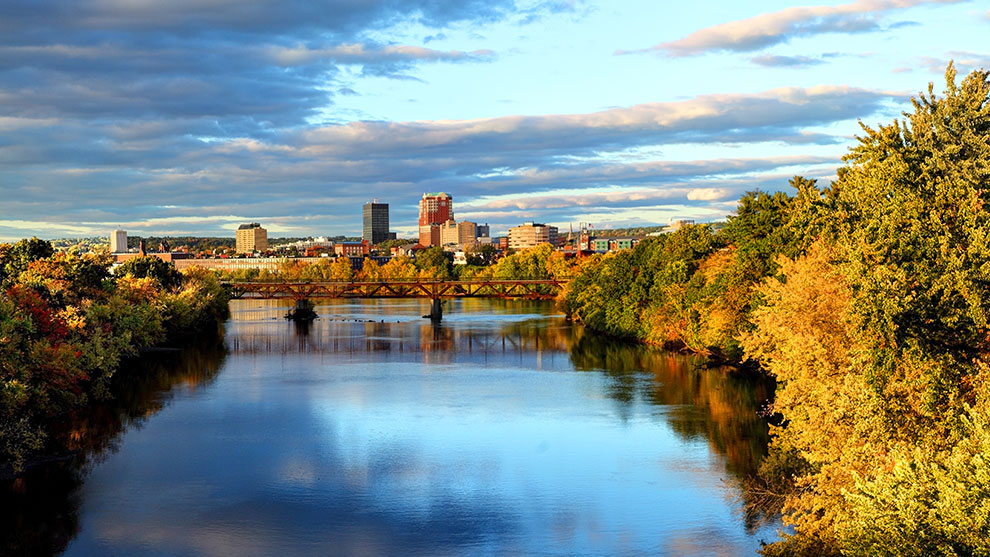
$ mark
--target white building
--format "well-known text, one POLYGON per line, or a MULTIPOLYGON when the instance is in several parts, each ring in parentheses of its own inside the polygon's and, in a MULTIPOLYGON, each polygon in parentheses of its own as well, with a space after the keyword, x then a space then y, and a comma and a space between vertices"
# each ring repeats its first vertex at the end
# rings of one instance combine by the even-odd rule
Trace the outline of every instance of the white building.
POLYGON ((127 235, 126 231, 118 229, 113 232, 110 237, 110 249, 111 253, 125 253, 128 251, 127 242, 127 235))
POLYGON ((545 225, 541 223, 529 222, 522 225, 510 228, 508 235, 508 247, 515 250, 531 248, 547 242, 553 246, 557 246, 558 232, 557 227, 545 225))

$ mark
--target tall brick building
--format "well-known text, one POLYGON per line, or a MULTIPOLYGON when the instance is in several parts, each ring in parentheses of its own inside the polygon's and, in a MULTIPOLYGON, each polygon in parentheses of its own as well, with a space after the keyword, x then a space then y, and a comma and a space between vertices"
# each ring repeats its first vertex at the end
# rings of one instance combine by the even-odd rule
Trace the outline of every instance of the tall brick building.
POLYGON ((426 247, 441 245, 441 230, 443 225, 454 218, 452 204, 452 197, 446 193, 438 192, 436 193, 425 193, 420 201, 419 210, 419 243, 426 247))

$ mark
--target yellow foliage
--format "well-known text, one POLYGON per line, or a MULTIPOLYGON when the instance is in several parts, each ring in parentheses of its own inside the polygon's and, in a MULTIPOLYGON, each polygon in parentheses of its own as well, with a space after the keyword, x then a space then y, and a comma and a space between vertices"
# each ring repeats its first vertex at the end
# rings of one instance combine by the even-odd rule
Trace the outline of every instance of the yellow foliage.
POLYGON ((754 331, 742 335, 742 344, 748 357, 758 359, 779 382, 773 409, 786 415, 789 421, 787 428, 773 428, 775 450, 796 449, 818 472, 799 479, 797 492, 785 501, 785 511, 799 534, 825 540, 833 538, 835 524, 845 512, 844 491, 854 487, 855 474, 866 475, 885 459, 876 418, 876 400, 858 369, 857 360, 864 351, 856 336, 849 288, 830 260, 828 248, 816 243, 802 259, 778 259, 785 280, 770 278, 759 289, 767 304, 753 312, 754 331))
POLYGON ((159 287, 156 280, 150 277, 136 278, 131 275, 125 275, 117 280, 117 291, 120 296, 129 302, 133 303, 154 301, 159 296, 159 287))
POLYGON ((85 315, 75 306, 70 305, 60 310, 57 315, 65 324, 69 330, 80 332, 85 329, 86 322, 85 315))

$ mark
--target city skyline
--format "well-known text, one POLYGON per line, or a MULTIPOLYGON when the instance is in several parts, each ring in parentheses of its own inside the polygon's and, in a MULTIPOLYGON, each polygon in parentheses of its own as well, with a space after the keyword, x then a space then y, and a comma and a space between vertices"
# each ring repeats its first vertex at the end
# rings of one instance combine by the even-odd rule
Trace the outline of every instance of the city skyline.
POLYGON ((306 2, 261 2, 249 11, 225 0, 204 4, 107 1, 33 3, 11 0, 0 7, 0 239, 106 236, 119 226, 135 236, 164 235, 232 236, 244 222, 263 222, 272 237, 349 234, 362 229, 361 205, 374 196, 389 204, 392 227, 400 237, 416 237, 418 202, 423 192, 446 191, 456 198, 458 219, 489 223, 497 234, 528 220, 559 226, 590 221, 597 227, 644 226, 681 218, 709 221, 724 218, 746 190, 787 191, 787 179, 796 173, 828 182, 860 128, 897 118, 927 81, 940 93, 945 65, 953 58, 960 73, 990 65, 985 38, 990 28, 990 9, 978 2, 903 0, 812 3, 764 2, 759 5, 719 2, 675 10, 650 2, 408 2, 316 5, 306 2))

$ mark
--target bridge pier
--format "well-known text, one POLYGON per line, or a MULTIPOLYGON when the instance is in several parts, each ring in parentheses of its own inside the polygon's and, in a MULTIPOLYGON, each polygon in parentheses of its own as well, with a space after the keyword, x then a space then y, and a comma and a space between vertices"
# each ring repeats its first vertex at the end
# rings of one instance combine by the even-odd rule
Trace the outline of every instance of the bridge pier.
POLYGON ((423 317, 428 317, 435 323, 439 323, 442 318, 442 299, 438 297, 432 299, 431 307, 431 311, 428 315, 423 317))
POLYGON ((295 307, 286 314, 284 318, 299 322, 307 322, 316 319, 318 316, 314 310, 314 304, 307 298, 298 298, 296 300, 295 307))

